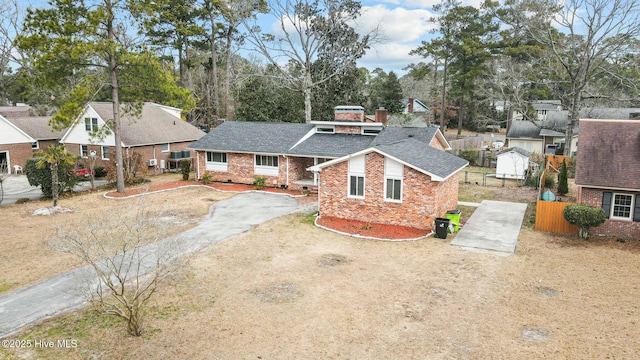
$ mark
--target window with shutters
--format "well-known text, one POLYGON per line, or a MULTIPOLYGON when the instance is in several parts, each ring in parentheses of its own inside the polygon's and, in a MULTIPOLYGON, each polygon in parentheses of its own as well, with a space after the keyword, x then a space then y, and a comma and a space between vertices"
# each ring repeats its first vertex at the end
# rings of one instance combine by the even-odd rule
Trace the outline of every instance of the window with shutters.
POLYGON ((602 199, 602 206, 608 218, 620 220, 631 220, 636 222, 640 222, 640 194, 619 193, 605 192, 604 191, 602 199))
POLYGON ((631 220, 632 218, 634 200, 634 196, 630 194, 614 193, 613 195, 611 211, 611 218, 614 219, 631 220))

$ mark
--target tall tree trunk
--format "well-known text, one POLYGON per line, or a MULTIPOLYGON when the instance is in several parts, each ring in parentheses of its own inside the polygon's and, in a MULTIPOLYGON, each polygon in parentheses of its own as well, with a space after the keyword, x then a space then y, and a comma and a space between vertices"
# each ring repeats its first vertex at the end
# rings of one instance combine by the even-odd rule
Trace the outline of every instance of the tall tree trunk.
POLYGON ((227 33, 226 46, 225 53, 226 51, 226 63, 225 90, 225 115, 226 119, 230 119, 233 114, 233 109, 231 103, 230 89, 231 73, 231 47, 233 39, 233 27, 229 26, 227 33))
POLYGON ((210 14, 211 32, 210 41, 210 45, 211 59, 212 63, 211 66, 210 83, 212 84, 213 106, 215 110, 215 114, 216 118, 220 117, 219 89, 218 79, 217 56, 217 51, 215 41, 216 27, 215 22, 215 18, 212 11, 210 14))
MULTIPOLYGON (((446 85, 447 67, 448 59, 449 58, 445 57, 444 62, 443 76, 442 83, 442 95, 441 100, 440 123, 440 129, 443 133, 443 135, 446 131, 444 125, 445 127, 445 122, 446 100, 446 85)), ((436 73, 437 71, 437 66, 436 68, 436 73)))
POLYGON ((311 116, 312 108, 311 103, 312 81, 310 72, 307 71, 305 75, 304 84, 303 83, 304 89, 304 94, 305 116, 305 123, 311 123, 311 116))
MULTIPOLYGON (((124 193, 125 191, 123 161, 122 138, 119 99, 119 87, 117 73, 115 47, 110 50, 108 62, 109 64, 109 76, 111 83, 111 89, 113 112, 113 129, 115 142, 116 180, 116 189, 118 193, 124 193)), ((114 18, 113 11, 109 13, 107 23, 107 36, 110 41, 115 41, 115 37, 113 23, 114 18)), ((112 10, 111 2, 107 0, 107 9, 112 10)))
POLYGON ((462 133, 462 127, 465 115, 464 100, 464 90, 461 94, 459 110, 458 117, 458 125, 457 134, 459 137, 462 133))

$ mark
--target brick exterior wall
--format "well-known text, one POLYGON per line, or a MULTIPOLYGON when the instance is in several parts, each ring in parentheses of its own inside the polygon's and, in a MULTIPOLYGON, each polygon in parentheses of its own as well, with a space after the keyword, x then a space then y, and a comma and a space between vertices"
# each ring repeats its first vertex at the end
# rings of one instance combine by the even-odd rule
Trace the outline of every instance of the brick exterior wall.
POLYGON ((334 113, 334 119, 337 121, 355 121, 364 122, 365 118, 364 111, 351 111, 349 112, 338 112, 334 113))
MULTIPOLYGON (((590 229, 590 234, 597 235, 605 235, 619 238, 634 239, 640 239, 640 222, 636 222, 624 220, 612 219, 607 219, 605 223, 599 227, 590 229)), ((587 188, 581 188, 581 196, 579 200, 580 203, 593 206, 602 207, 602 202, 603 192, 610 191, 601 189, 587 188)), ((640 193, 635 193, 636 196, 640 196, 640 193)))
MULTIPOLYGON (((160 168, 161 160, 165 160, 165 169, 169 169, 169 157, 171 151, 179 151, 186 150, 187 147, 192 144, 192 141, 186 142, 170 143, 170 152, 162 152, 162 145, 160 144, 123 148, 123 155, 126 156, 128 150, 128 154, 140 153, 142 162, 141 166, 147 167, 147 173, 161 173, 162 169, 160 168), (150 167, 146 165, 147 161, 154 158, 158 161, 155 167, 150 167)), ((87 144, 88 152, 95 151, 97 155, 95 166, 107 167, 115 158, 115 146, 109 146, 109 160, 102 160, 102 145, 87 144)), ((69 152, 80 156, 80 144, 66 143, 65 146, 69 152)), ((88 165, 86 157, 79 163, 88 165)), ((176 163, 171 163, 172 169, 180 166, 176 163)), ((191 157, 195 157, 195 152, 191 150, 191 157)))
POLYGON ((323 169, 320 175, 319 198, 320 216, 330 216, 367 222, 414 227, 424 229, 432 229, 432 224, 436 217, 443 217, 447 210, 456 209, 458 200, 458 173, 443 182, 435 182, 427 175, 405 166, 401 203, 384 201, 384 157, 377 153, 373 152, 366 155, 365 192, 364 199, 352 198, 348 197, 348 161, 341 162, 323 169))
POLYGON ((34 152, 30 143, 20 143, 18 144, 4 144, 0 145, 0 152, 8 152, 9 159, 11 168, 6 170, 13 174, 13 165, 20 165, 24 169, 27 159, 31 158, 37 150, 34 152))
POLYGON ((362 130, 361 126, 335 126, 335 133, 354 134, 361 134, 362 130))
MULTIPOLYGON (((230 181, 234 183, 249 184, 253 184, 255 172, 254 171, 255 155, 242 153, 227 153, 227 163, 228 167, 226 172, 206 170, 206 152, 197 152, 196 161, 196 175, 199 180, 205 172, 211 176, 212 181, 222 182, 226 182, 230 181)), ((266 187, 279 187, 286 184, 286 169, 287 159, 283 156, 278 156, 278 176, 257 175, 266 178, 266 187)), ((291 182, 291 173, 289 181, 291 182)))

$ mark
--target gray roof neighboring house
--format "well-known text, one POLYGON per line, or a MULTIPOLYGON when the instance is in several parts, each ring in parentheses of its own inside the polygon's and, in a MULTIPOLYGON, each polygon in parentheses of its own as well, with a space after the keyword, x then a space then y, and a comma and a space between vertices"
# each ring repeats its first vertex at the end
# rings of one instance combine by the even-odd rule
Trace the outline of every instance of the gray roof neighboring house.
POLYGON ((204 136, 192 144, 188 147, 195 150, 212 150, 254 153, 287 154, 291 148, 315 127, 311 124, 277 123, 265 122, 246 122, 226 121, 204 136))
POLYGON ((540 127, 530 121, 520 120, 511 122, 506 138, 525 139, 542 139, 542 136, 540 134, 540 127))
POLYGON ((513 147, 502 150, 495 155, 498 156, 508 153, 513 152, 514 152, 519 154, 525 157, 529 157, 531 153, 528 151, 519 147, 513 147))
POLYGON ((9 119, 12 123, 21 129, 31 137, 37 140, 59 140, 65 133, 66 129, 54 131, 49 124, 50 117, 18 117, 9 119))
MULTIPOLYGON (((155 144, 194 141, 205 135, 203 131, 173 115, 160 105, 151 103, 145 103, 139 116, 121 114, 122 138, 122 142, 127 146, 141 146, 155 144)), ((113 108, 111 103, 94 102, 89 104, 99 115, 105 121, 113 120, 113 108)))

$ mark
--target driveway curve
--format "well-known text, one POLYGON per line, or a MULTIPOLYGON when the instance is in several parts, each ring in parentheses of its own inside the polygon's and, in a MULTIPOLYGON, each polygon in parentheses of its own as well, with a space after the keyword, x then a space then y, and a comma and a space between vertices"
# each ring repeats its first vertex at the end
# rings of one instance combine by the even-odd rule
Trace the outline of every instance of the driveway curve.
MULTIPOLYGON (((219 202, 212 207, 208 215, 198 226, 160 242, 145 246, 142 251, 151 255, 164 241, 174 246, 176 256, 194 253, 209 245, 250 230, 255 226, 262 223, 293 212, 299 208, 298 201, 290 196, 257 192, 247 192, 219 202)), ((92 269, 87 266, 55 276, 44 281, 10 293, 0 297, 0 339, 12 334, 26 326, 34 324, 48 318, 79 308, 85 304, 85 298, 82 293, 86 280, 97 282, 92 269)))

